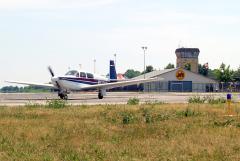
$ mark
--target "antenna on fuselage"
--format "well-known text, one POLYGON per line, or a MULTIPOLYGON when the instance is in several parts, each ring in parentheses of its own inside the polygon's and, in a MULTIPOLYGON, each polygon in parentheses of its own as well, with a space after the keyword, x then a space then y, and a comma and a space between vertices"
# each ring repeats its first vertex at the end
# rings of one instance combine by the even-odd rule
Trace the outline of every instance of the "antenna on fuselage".
POLYGON ((82 68, 82 64, 79 64, 80 71, 82 68))

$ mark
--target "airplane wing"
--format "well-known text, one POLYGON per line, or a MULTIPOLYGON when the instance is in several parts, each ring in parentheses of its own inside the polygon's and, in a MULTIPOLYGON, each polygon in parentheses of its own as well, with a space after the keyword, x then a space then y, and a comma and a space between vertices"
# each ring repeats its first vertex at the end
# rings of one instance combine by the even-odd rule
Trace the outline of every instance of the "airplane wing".
POLYGON ((131 85, 144 83, 158 81, 162 79, 160 78, 150 78, 148 79, 144 79, 132 80, 124 81, 116 82, 108 83, 93 85, 91 85, 81 88, 81 90, 92 89, 111 89, 113 88, 126 86, 131 85))
POLYGON ((10 81, 6 81, 4 82, 11 83, 19 84, 26 85, 37 86, 41 87, 54 88, 55 88, 53 84, 49 84, 45 83, 47 84, 43 83, 40 83, 26 82, 10 81))

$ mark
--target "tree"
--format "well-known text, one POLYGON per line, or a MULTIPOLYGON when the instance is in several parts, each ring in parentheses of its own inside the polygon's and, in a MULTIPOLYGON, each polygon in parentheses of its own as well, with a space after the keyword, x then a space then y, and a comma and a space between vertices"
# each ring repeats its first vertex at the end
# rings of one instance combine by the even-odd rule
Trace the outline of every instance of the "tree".
POLYGON ((148 67, 147 65, 145 71, 144 71, 140 74, 148 73, 154 71, 154 69, 152 65, 148 65, 148 67))
POLYGON ((128 78, 130 79, 138 76, 142 74, 141 73, 140 71, 136 71, 132 69, 128 69, 125 73, 124 75, 128 78))
POLYGON ((208 76, 209 78, 217 80, 217 74, 216 74, 218 69, 214 69, 214 70, 209 69, 208 72, 207 78, 208 76))
POLYGON ((233 80, 233 74, 234 74, 233 70, 230 70, 230 65, 229 65, 226 67, 227 66, 223 63, 222 63, 219 69, 216 70, 216 76, 219 81, 227 83, 226 82, 234 81, 233 80))
POLYGON ((171 69, 175 68, 174 64, 169 63, 164 69, 171 69))
POLYGON ((27 93, 32 92, 32 93, 39 92, 48 92, 51 90, 49 89, 44 87, 32 86, 19 87, 17 86, 4 86, 6 87, 2 87, 0 90, 0 92, 7 93, 14 93, 18 92, 23 93, 23 92, 27 93))
POLYGON ((209 68, 208 67, 208 63, 206 63, 203 65, 199 64, 198 66, 198 70, 199 74, 203 75, 204 76, 208 76, 209 68))
POLYGON ((234 71, 233 75, 233 79, 236 81, 240 81, 240 67, 235 71, 234 71))
POLYGON ((191 64, 190 63, 186 63, 184 66, 184 69, 191 71, 191 64))
POLYGON ((19 90, 20 89, 16 86, 6 86, 1 88, 1 92, 5 92, 3 93, 7 92, 11 93, 14 92, 18 92, 19 90))
POLYGON ((154 70, 153 67, 154 66, 148 65, 150 66, 146 66, 146 73, 152 72, 154 70))

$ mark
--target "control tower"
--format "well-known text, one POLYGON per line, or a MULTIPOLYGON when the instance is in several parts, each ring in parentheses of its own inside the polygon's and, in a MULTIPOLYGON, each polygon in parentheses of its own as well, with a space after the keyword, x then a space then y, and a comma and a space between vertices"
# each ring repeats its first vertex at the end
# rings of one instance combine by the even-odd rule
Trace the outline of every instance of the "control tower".
POLYGON ((198 73, 198 58, 200 51, 198 48, 179 48, 177 49, 176 49, 175 53, 177 57, 176 63, 176 67, 179 68, 179 67, 187 69, 185 68, 187 68, 191 71, 195 73, 198 73))

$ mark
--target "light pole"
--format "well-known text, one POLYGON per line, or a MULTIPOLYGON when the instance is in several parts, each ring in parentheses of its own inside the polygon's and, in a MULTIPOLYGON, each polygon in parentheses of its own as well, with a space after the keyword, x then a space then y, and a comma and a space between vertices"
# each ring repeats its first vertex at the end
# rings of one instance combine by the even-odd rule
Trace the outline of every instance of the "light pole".
POLYGON ((145 71, 146 73, 145 69, 146 71, 145 60, 145 56, 147 48, 148 47, 144 46, 142 48, 144 52, 144 80, 145 78, 145 71))
POLYGON ((94 73, 96 73, 96 59, 94 59, 94 73))

